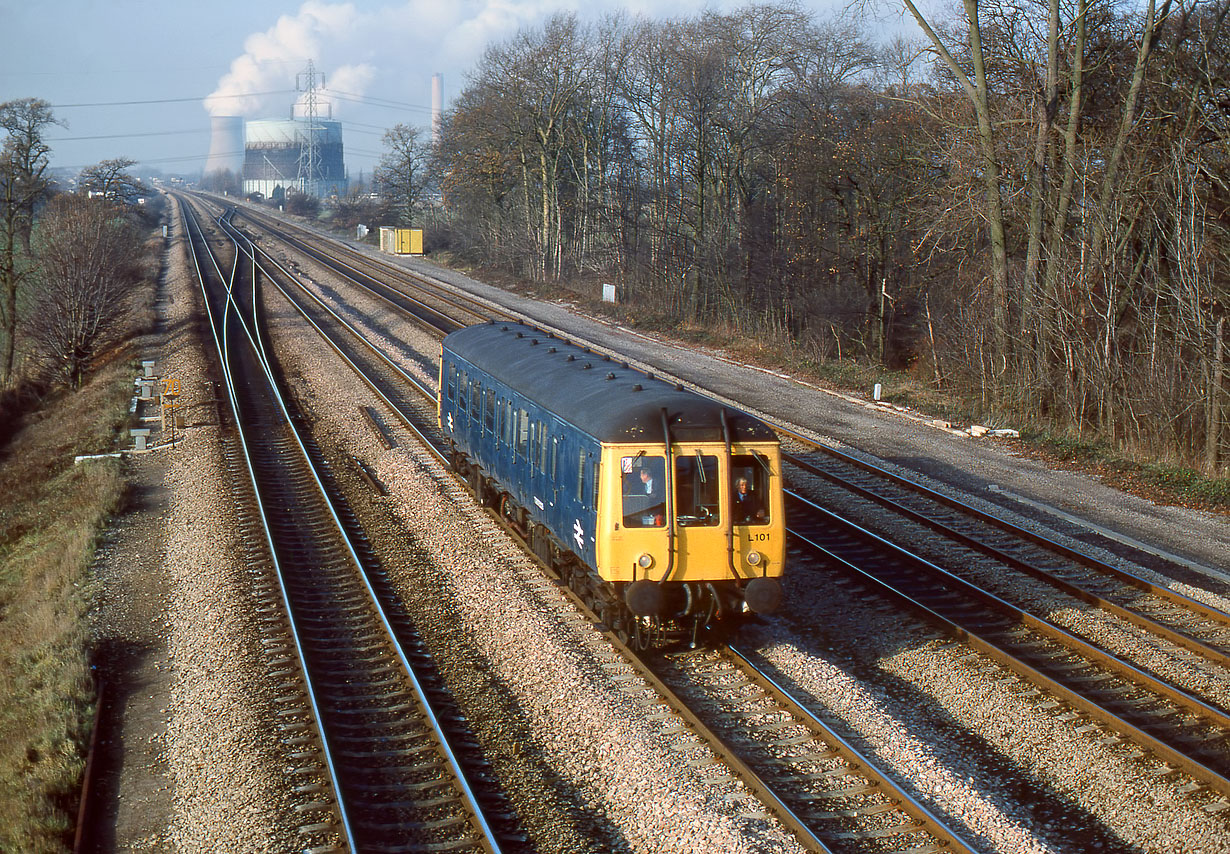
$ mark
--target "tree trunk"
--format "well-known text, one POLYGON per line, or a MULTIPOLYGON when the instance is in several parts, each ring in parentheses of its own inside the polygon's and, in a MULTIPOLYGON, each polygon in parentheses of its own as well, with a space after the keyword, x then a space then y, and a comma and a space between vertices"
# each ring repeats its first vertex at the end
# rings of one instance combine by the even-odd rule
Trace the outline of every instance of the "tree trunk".
POLYGON ((1206 439, 1204 455, 1206 471, 1212 476, 1216 475, 1220 462, 1220 445, 1223 426, 1222 409, 1223 388, 1225 369, 1225 347, 1224 343, 1226 319, 1224 315, 1218 317, 1215 329, 1213 352, 1210 361, 1210 379, 1206 404, 1206 439))
POLYGON ((1039 338, 1040 299, 1038 278, 1044 223, 1043 214, 1049 192, 1049 178, 1047 170, 1050 159, 1050 137, 1058 100, 1058 54, 1059 0, 1050 0, 1047 45, 1047 65, 1045 89, 1037 110, 1038 124, 1033 156, 1027 250, 1022 289, 1022 306, 1019 326, 1020 340, 1024 341, 1026 336, 1032 339, 1029 353, 1031 382, 1044 375, 1045 370, 1039 338))

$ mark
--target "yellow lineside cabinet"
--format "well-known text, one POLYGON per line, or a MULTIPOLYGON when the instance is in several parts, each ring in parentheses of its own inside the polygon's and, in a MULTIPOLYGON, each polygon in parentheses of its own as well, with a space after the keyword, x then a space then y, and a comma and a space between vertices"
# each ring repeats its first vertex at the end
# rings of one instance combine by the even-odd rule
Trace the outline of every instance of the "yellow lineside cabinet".
POLYGON ((381 251, 391 254, 404 254, 419 255, 423 254, 423 229, 380 227, 380 245, 381 251))

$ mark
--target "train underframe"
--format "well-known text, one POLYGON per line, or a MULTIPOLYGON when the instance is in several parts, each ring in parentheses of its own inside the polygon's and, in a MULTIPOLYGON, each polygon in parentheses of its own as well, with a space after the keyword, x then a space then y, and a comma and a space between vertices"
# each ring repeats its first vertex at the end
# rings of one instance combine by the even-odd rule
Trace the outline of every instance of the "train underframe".
POLYGON ((506 524, 542 563, 549 567, 623 643, 638 649, 681 644, 693 647, 722 641, 733 633, 745 619, 742 590, 738 582, 731 580, 700 582, 670 582, 657 586, 660 602, 655 616, 637 616, 628 605, 628 583, 612 583, 601 578, 596 571, 563 545, 546 527, 533 521, 524 507, 454 448, 451 463, 480 504, 497 512, 506 524))

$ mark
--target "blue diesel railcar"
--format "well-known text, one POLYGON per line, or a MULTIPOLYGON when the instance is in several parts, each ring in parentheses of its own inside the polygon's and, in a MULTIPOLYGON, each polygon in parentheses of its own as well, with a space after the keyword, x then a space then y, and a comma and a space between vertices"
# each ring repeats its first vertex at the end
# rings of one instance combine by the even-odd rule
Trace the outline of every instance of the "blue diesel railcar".
POLYGON ((452 463, 481 502, 496 508, 542 560, 551 566, 620 635, 644 644, 733 627, 745 611, 770 612, 778 605, 784 554, 784 526, 778 439, 760 420, 524 324, 490 323, 458 330, 443 339, 438 420, 452 448, 452 463))

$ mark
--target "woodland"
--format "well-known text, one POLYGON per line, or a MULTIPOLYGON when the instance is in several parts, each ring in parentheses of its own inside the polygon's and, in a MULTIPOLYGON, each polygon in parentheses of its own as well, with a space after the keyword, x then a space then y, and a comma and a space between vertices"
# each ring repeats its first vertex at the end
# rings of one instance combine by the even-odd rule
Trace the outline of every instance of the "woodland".
POLYGON ((1229 0, 1120 4, 1091 0, 965 0, 940 17, 906 0, 902 8, 848 7, 841 19, 822 20, 795 4, 749 5, 738 11, 664 20, 615 16, 589 26, 563 14, 487 49, 428 146, 402 127, 378 176, 403 204, 406 219, 430 207, 436 244, 482 265, 543 283, 593 278, 618 283, 626 299, 687 324, 723 326, 741 337, 789 342, 819 362, 854 359, 910 372, 920 381, 964 396, 977 415, 1091 437, 1120 448, 1224 476, 1227 450, 1226 312, 1230 290, 1230 75, 1229 0))

